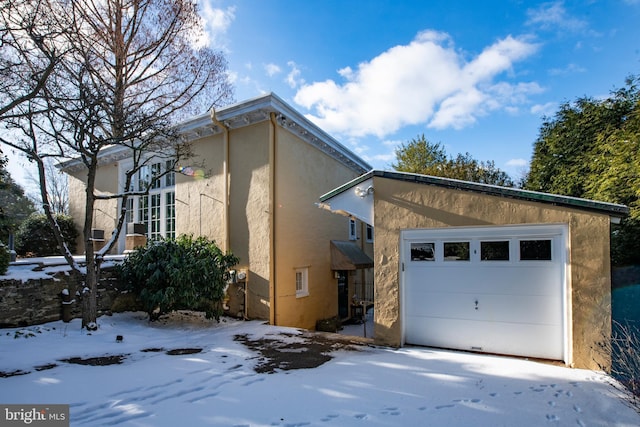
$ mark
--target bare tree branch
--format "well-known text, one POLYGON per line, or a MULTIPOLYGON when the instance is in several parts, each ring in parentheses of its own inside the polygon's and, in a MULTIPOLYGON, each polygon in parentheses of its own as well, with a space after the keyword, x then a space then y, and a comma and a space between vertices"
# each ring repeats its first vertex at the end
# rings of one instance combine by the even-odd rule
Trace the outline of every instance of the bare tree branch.
MULTIPOLYGON (((232 91, 226 71, 226 61, 220 52, 193 44, 194 37, 202 32, 202 22, 198 14, 196 0, 85 0, 69 2, 60 0, 1 1, 3 22, 12 22, 13 16, 32 17, 34 24, 7 26, 2 34, 0 74, 11 64, 44 71, 34 74, 43 82, 30 85, 25 99, 12 105, 0 119, 7 132, 0 135, 1 141, 21 151, 38 166, 43 207, 55 229, 45 164, 46 158, 60 162, 75 158, 84 165, 83 179, 85 186, 85 216, 83 226, 86 268, 86 293, 83 297, 83 327, 94 328, 97 316, 96 291, 102 257, 114 247, 124 224, 128 199, 149 192, 144 190, 132 191, 131 184, 138 171, 154 159, 162 158, 174 163, 190 155, 189 146, 180 142, 174 123, 185 115, 232 101, 232 91), (133 165, 125 173, 125 181, 119 193, 106 194, 96 191, 96 177, 101 164, 101 150, 116 145, 129 153, 133 165), (96 200, 120 199, 115 231, 106 246, 94 253, 91 233, 96 200), (11 54, 5 55, 5 38, 9 43, 11 54)), ((64 252, 69 264, 76 268, 70 255, 64 252)), ((65 252, 65 241, 59 240, 60 249, 65 252)), ((16 80, 7 83, 8 87, 23 82, 16 80)), ((162 179, 162 173, 152 179, 162 179)))

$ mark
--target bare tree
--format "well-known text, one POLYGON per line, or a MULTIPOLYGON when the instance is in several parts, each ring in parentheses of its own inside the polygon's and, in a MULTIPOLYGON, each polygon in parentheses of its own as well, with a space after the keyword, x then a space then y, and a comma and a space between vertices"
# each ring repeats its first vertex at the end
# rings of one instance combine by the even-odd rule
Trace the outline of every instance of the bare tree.
MULTIPOLYGON (((44 203, 48 203, 51 209, 54 214, 69 214, 69 193, 68 176, 56 168, 51 157, 43 163, 45 168, 48 202, 41 200, 40 190, 36 195, 30 193, 26 195, 34 202, 34 206, 43 206, 44 203)), ((26 177, 29 182, 39 189, 40 185, 39 177, 29 172, 26 177)))
MULTIPOLYGON (((226 71, 226 62, 223 55, 198 41, 204 36, 195 0, 87 0, 81 1, 43 0, 49 9, 48 19, 54 22, 61 35, 55 45, 65 49, 65 55, 60 59, 39 95, 17 107, 19 113, 4 121, 5 126, 20 132, 20 136, 9 139, 0 138, 5 143, 22 151, 37 165, 43 208, 53 227, 61 250, 71 267, 86 275, 83 297, 83 327, 95 330, 97 315, 96 293, 102 259, 115 245, 125 220, 128 197, 147 194, 154 181, 141 190, 132 186, 135 174, 152 161, 165 160, 173 164, 189 155, 189 145, 181 143, 174 123, 181 115, 231 102, 232 92, 226 71), (82 164, 86 189, 83 234, 86 268, 77 265, 67 248, 55 220, 47 190, 47 177, 45 163, 48 158, 60 160, 74 158, 82 164), (126 150, 134 165, 125 173, 125 181, 116 194, 96 193, 96 176, 100 163, 101 151, 107 148, 126 150), (94 253, 91 233, 96 200, 118 199, 120 207, 114 233, 102 249, 94 253)), ((153 176, 152 180, 162 179, 162 173, 153 176)))
POLYGON ((11 115, 13 109, 25 102, 32 100, 41 92, 54 69, 61 54, 54 42, 57 35, 57 29, 51 25, 46 16, 48 8, 39 0, 0 0, 0 119, 11 115))

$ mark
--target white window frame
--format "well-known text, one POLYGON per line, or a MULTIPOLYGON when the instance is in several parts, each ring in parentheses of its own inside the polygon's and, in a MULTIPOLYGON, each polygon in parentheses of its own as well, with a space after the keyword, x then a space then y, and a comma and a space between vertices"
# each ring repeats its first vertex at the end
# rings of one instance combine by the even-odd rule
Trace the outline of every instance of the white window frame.
MULTIPOLYGON (((144 223, 147 227, 147 238, 151 239, 168 238, 175 238, 176 230, 175 199, 175 172, 171 172, 160 179, 149 189, 149 194, 145 196, 133 196, 127 199, 126 222, 144 223), (146 222, 141 216, 141 202, 146 199, 146 222), (153 199, 159 200, 158 206, 151 206, 153 199)), ((131 187, 134 191, 141 191, 145 189, 139 184, 143 174, 156 174, 160 173, 171 165, 171 161, 149 161, 149 164, 141 169, 132 180, 131 187)), ((120 172, 121 182, 124 183, 125 171, 133 166, 131 161, 121 163, 120 172)))
POLYGON ((295 268, 295 275, 296 297, 298 298, 305 297, 309 295, 308 281, 308 267, 295 268))

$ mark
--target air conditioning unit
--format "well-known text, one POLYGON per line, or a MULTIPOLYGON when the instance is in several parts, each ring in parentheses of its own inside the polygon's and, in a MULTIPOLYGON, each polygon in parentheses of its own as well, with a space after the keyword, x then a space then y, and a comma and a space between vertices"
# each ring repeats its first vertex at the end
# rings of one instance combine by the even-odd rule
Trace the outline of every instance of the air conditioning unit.
POLYGON ((127 226, 127 234, 129 235, 133 234, 146 235, 146 225, 142 223, 128 223, 127 226))

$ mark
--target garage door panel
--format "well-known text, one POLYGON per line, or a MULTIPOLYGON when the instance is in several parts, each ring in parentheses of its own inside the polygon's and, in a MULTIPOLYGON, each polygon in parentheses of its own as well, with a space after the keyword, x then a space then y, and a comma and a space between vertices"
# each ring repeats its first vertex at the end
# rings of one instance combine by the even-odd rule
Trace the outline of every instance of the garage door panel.
POLYGON ((557 278, 560 274, 560 267, 537 269, 530 267, 520 269, 516 267, 499 269, 495 268, 484 268, 471 269, 450 269, 434 267, 430 270, 426 268, 407 268, 406 281, 412 292, 447 292, 456 291, 462 293, 479 292, 484 293, 519 294, 558 296, 557 278))
POLYGON ((434 230, 412 230, 403 235, 403 253, 403 273, 402 278, 404 337, 406 343, 439 347, 563 360, 565 350, 565 291, 564 272, 566 267, 562 249, 566 231, 564 226, 493 227, 469 229, 472 235, 465 237, 466 229, 452 228, 455 239, 469 241, 471 250, 469 260, 451 261, 442 257, 442 242, 455 240, 447 237, 448 229, 434 230), (509 240, 510 253, 508 261, 482 261, 477 249, 482 241, 492 241, 509 240), (518 251, 522 240, 534 241, 544 235, 553 255, 539 260, 532 258, 520 261, 518 251), (411 248, 426 246, 428 242, 434 242, 432 261, 410 256, 411 248))
POLYGON ((506 354, 549 359, 562 360, 562 350, 555 344, 558 340, 562 340, 562 336, 555 325, 537 325, 501 322, 487 322, 472 320, 444 318, 416 317, 406 319, 416 325, 406 337, 406 344, 424 345, 425 340, 428 340, 430 346, 500 354, 506 354))
POLYGON ((562 304, 558 299, 550 296, 532 296, 514 295, 443 293, 435 292, 433 293, 423 293, 423 297, 416 293, 410 300, 406 301, 406 316, 418 316, 428 313, 431 317, 446 318, 456 318, 474 320, 504 322, 513 322, 514 318, 520 323, 545 324, 562 326, 562 304))

